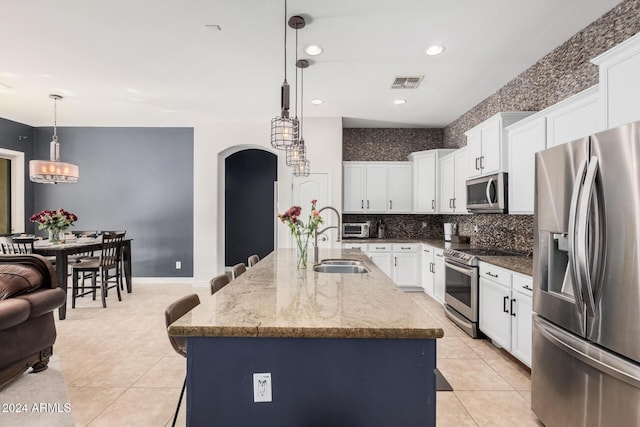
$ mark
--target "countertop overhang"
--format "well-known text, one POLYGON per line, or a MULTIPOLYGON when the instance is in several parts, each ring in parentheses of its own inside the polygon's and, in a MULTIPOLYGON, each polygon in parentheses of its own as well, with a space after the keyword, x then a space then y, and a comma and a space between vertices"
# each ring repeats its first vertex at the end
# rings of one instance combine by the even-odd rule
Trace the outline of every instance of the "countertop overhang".
POLYGON ((366 256, 358 250, 320 249, 320 259, 340 258, 360 260, 367 265, 370 272, 359 274, 320 273, 313 271, 311 261, 306 269, 296 269, 296 249, 277 249, 243 274, 212 296, 201 298, 201 304, 169 326, 168 333, 173 336, 230 337, 330 338, 357 339, 434 339, 443 337, 444 333, 439 324, 422 309, 366 256))

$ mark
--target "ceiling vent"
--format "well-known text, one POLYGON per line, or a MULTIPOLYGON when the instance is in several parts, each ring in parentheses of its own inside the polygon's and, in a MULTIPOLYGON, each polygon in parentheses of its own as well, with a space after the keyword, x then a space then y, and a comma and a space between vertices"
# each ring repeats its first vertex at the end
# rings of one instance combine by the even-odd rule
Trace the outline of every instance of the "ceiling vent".
POLYGON ((396 77, 393 82, 391 86, 392 89, 417 89, 420 84, 424 77, 425 76, 413 76, 411 77, 396 77))

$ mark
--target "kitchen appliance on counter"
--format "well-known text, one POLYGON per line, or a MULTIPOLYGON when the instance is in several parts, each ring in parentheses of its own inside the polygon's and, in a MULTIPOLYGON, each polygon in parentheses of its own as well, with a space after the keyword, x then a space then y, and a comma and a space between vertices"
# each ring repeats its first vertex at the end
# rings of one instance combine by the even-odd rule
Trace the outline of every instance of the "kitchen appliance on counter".
POLYGON ((542 151, 536 154, 534 241, 533 345, 532 376, 532 409, 546 426, 640 426, 640 290, 640 121, 542 151))
POLYGON ((367 222, 351 223, 342 223, 342 238, 369 238, 370 228, 370 223, 368 220, 367 222))
POLYGON ((527 256, 522 253, 495 248, 480 248, 450 249, 444 249, 445 279, 445 301, 444 308, 446 316, 473 338, 479 338, 483 337, 478 325, 479 315, 479 274, 478 270, 479 256, 527 256))
POLYGON ((453 223, 444 223, 444 240, 447 241, 451 241, 452 239, 452 235, 456 235, 457 233, 457 224, 453 223))
POLYGON ((468 211, 476 213, 508 213, 508 182, 507 173, 498 173, 491 175, 472 179, 466 181, 467 204, 466 206, 468 211))

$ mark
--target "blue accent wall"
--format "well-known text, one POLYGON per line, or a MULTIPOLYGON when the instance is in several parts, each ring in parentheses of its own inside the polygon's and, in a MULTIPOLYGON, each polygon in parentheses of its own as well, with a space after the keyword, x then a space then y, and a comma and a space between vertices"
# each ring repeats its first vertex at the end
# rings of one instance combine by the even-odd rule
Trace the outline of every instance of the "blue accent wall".
MULTIPOLYGON (((79 165, 80 180, 76 185, 33 185, 33 208, 26 212, 63 208, 76 214, 79 218, 74 227, 78 230, 127 230, 127 237, 132 238, 132 275, 140 277, 193 277, 193 128, 132 128, 58 127, 58 135, 61 146, 61 160, 79 165), (175 270, 176 261, 182 261, 182 269, 175 270)), ((53 128, 35 128, 35 159, 48 159, 53 128)), ((36 230, 36 234, 45 234, 36 230)))

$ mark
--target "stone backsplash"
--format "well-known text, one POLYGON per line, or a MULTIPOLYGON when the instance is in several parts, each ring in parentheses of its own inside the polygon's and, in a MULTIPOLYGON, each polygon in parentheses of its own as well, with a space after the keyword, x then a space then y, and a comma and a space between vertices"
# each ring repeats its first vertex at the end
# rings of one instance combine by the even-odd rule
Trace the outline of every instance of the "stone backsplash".
POLYGON ((598 83, 598 67, 590 63, 590 60, 632 36, 640 31, 640 0, 625 0, 554 50, 528 69, 450 124, 444 130, 444 148, 451 148, 466 146, 465 132, 498 112, 519 111, 539 111, 598 83))
POLYGON ((458 224, 458 235, 469 236, 471 245, 486 247, 496 247, 523 252, 533 252, 533 215, 472 214, 467 215, 363 215, 344 214, 343 222, 356 222, 371 221, 371 237, 377 237, 377 222, 382 219, 385 224, 385 237, 389 239, 444 239, 444 223, 450 222, 458 224), (474 226, 478 226, 478 232, 474 231, 474 226))
POLYGON ((413 128, 343 128, 343 161, 407 161, 407 156, 413 152, 441 148, 443 141, 443 129, 413 128))

